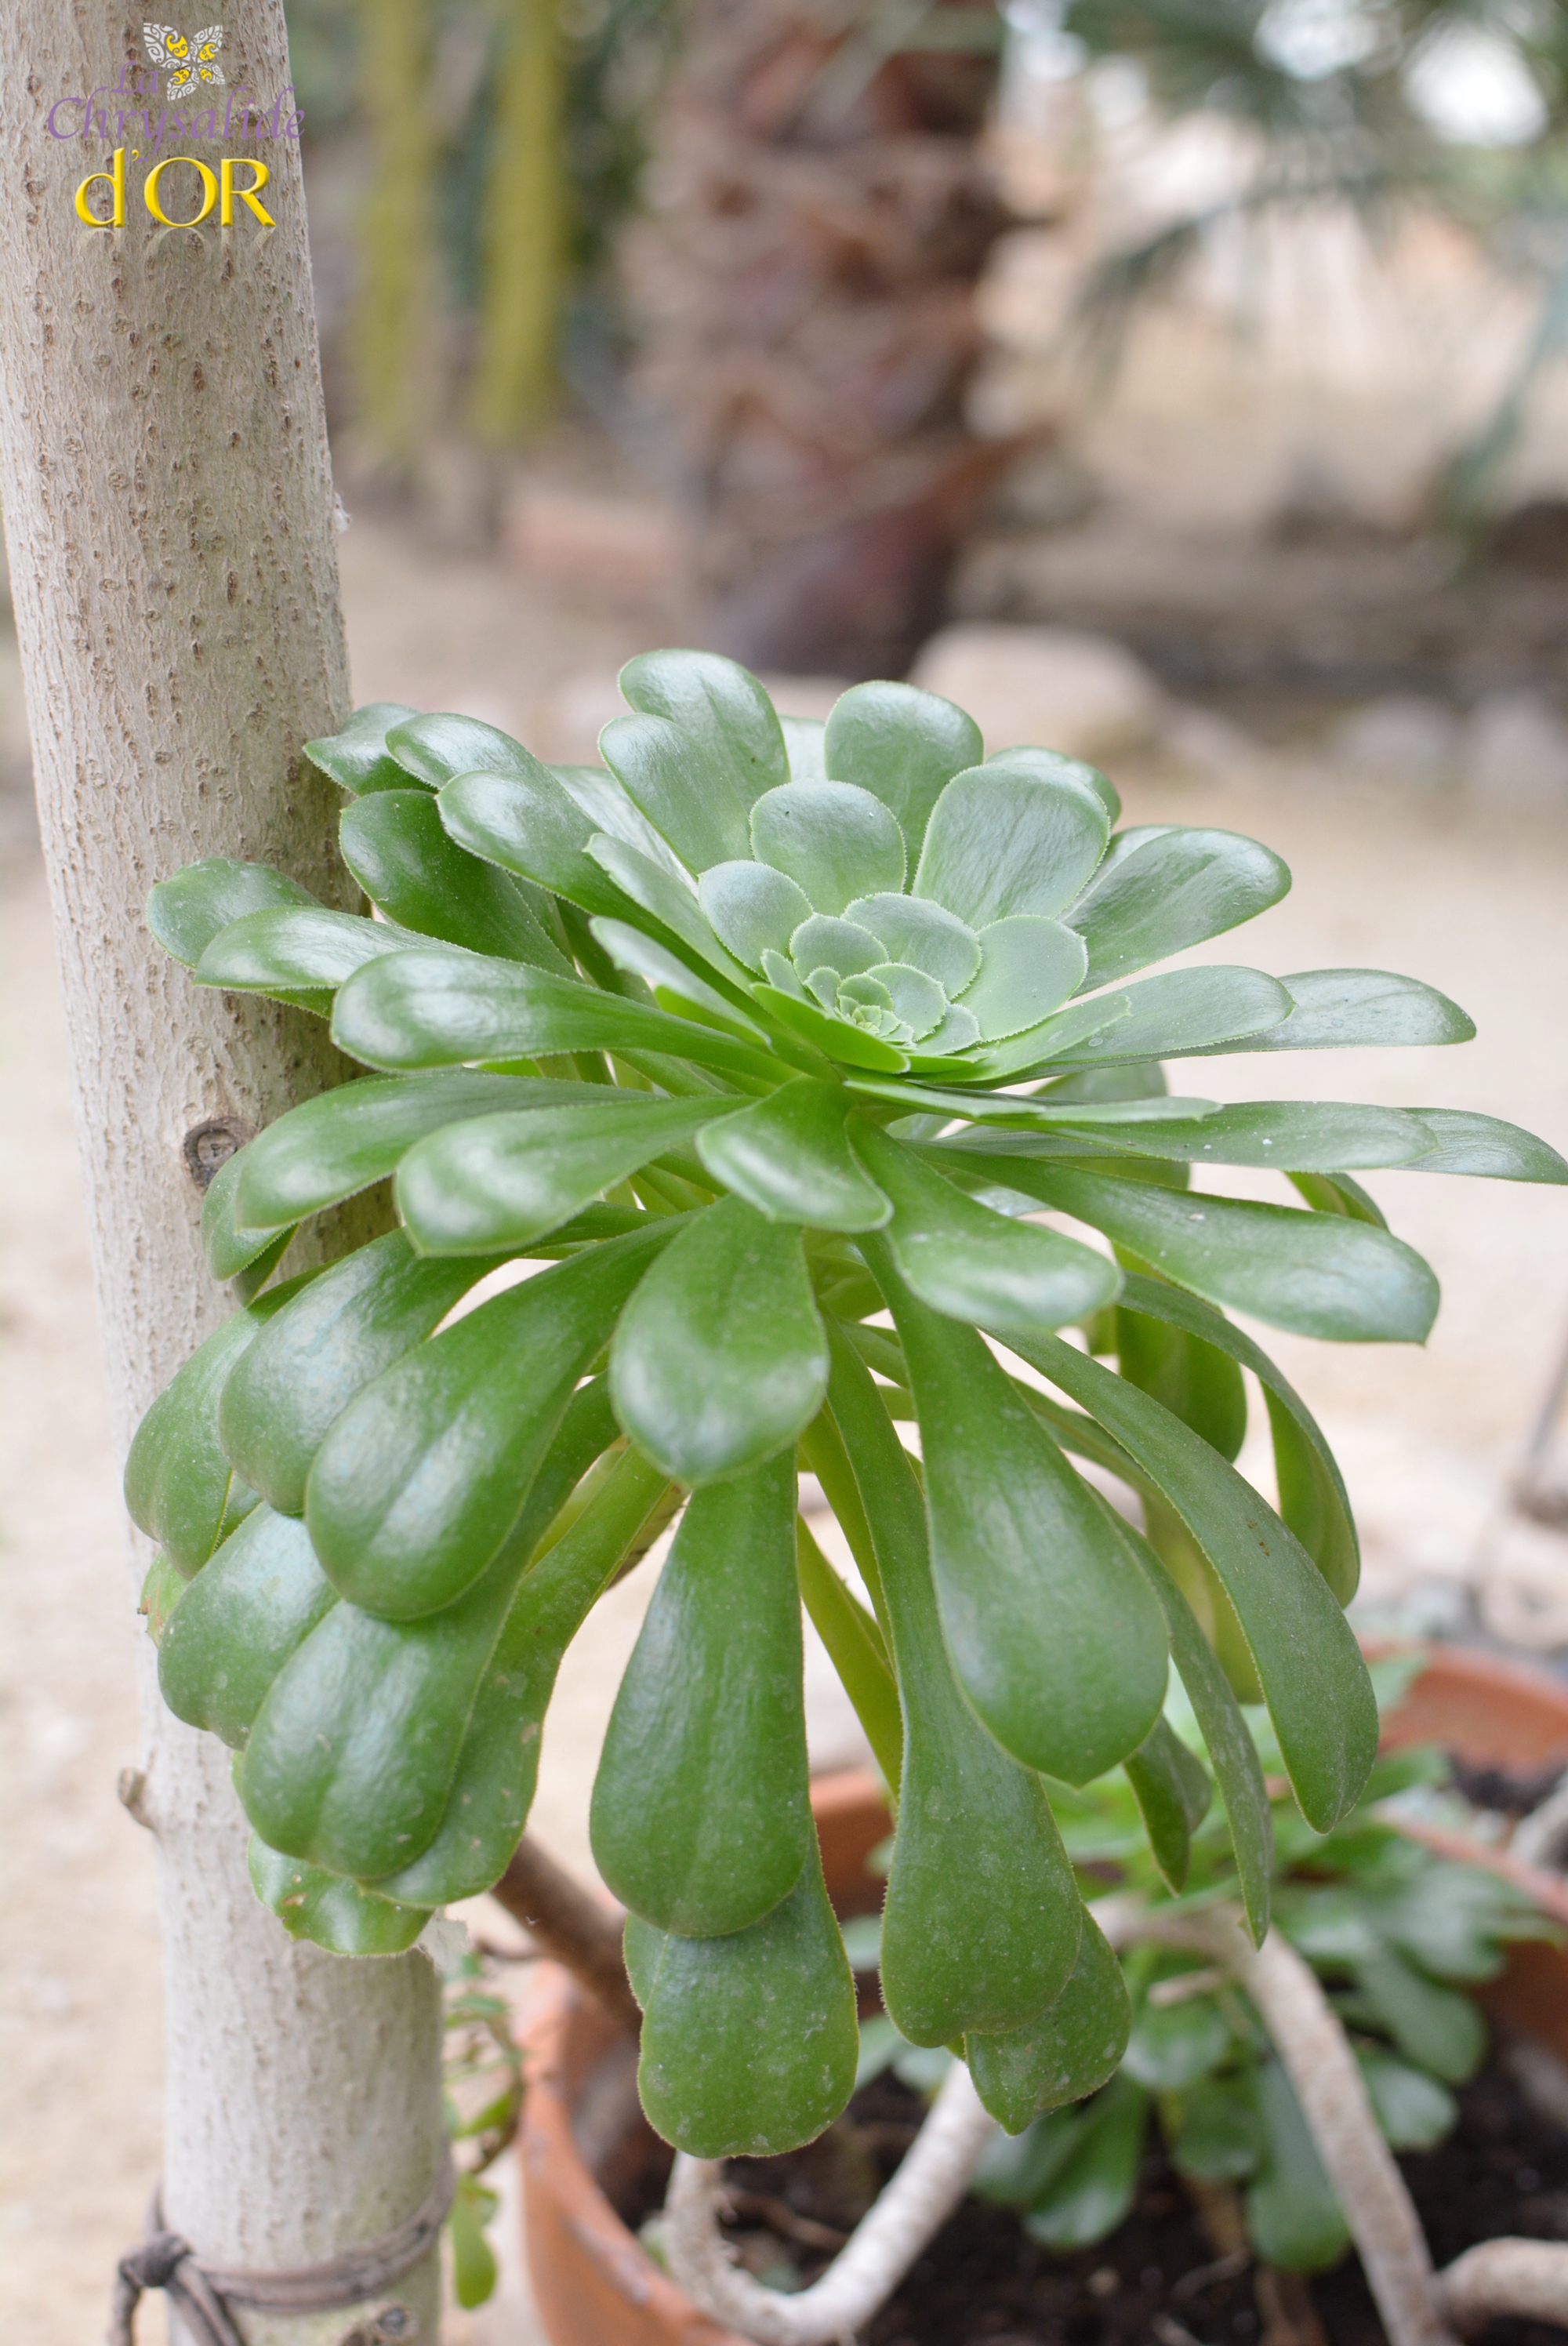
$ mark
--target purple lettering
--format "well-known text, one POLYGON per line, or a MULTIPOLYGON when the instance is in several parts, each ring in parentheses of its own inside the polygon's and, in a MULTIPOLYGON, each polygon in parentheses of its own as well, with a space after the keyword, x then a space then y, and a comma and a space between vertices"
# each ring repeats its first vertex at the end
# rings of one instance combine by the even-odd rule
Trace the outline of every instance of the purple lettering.
POLYGON ((304 116, 302 111, 297 111, 290 116, 284 126, 284 137, 296 140, 300 139, 304 116))
POLYGON ((46 124, 49 134, 56 139, 64 139, 77 136, 76 132, 58 129, 55 117, 62 107, 81 107, 86 109, 87 102, 82 98, 64 97, 56 101, 49 112, 46 124))

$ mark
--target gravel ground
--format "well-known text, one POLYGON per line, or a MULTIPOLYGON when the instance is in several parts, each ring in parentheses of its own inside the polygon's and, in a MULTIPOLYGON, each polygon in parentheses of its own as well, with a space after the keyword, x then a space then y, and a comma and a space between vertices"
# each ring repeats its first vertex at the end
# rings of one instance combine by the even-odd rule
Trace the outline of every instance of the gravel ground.
MULTIPOLYGON (((0 2027, 7 2079, 0 2190, 8 2346, 55 2346, 99 2335, 114 2259, 137 2230, 159 2144, 159 2027, 151 1872, 144 1839, 115 1800, 115 1776, 136 1753, 131 1610, 72 1137, 66 1048, 41 873, 19 819, 0 826, 0 1548, 7 1629, 0 1673, 0 1765, 13 1788, 5 1836, 0 2027)), ((1510 823, 1332 777, 1261 752, 1218 784, 1148 768, 1122 778, 1133 819, 1204 820, 1259 832, 1296 870, 1295 892, 1225 954, 1279 970, 1359 962, 1409 971, 1442 985, 1477 1016, 1481 1039, 1459 1052, 1205 1063, 1201 1088, 1217 1096, 1320 1092, 1398 1104, 1466 1105, 1523 1122, 1568 1148, 1568 1068, 1558 1029, 1568 982, 1563 862, 1568 820, 1510 823)), ((1503 1488, 1568 1327, 1568 1229, 1561 1193, 1387 1174, 1368 1180, 1399 1230, 1430 1256, 1444 1282, 1445 1310, 1427 1350, 1337 1349, 1267 1336, 1337 1441, 1362 1522, 1373 1598, 1459 1612, 1457 1592, 1475 1583, 1490 1627, 1568 1646, 1568 1543, 1508 1518, 1503 1488)), ((522 727, 567 671, 612 668, 649 628, 583 610, 478 562, 436 561, 362 524, 343 543, 357 696, 463 707, 522 727)), ((602 1720, 653 1576, 646 1569, 616 1593, 568 1659, 545 1738, 536 1825, 553 1849, 584 1866, 587 1796, 602 1720)), ((500 2296, 479 2315, 453 2317, 454 2346, 521 2346, 536 2334, 511 2259, 500 2296)), ((814 1704, 821 1759, 842 1756, 844 1723, 825 1694, 814 1704)), ((15 703, 15 648, 0 644, 0 715, 15 703)))

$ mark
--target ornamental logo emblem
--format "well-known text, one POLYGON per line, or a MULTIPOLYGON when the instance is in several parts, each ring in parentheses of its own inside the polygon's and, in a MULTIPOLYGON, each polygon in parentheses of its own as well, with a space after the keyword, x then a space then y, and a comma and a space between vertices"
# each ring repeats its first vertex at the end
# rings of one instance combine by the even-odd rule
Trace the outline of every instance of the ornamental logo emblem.
POLYGON ((223 87, 226 79, 218 57, 222 46, 223 29, 221 24, 212 25, 188 36, 170 26, 148 23, 143 27, 146 52, 155 66, 168 70, 167 94, 170 100, 184 97, 200 86, 223 87))

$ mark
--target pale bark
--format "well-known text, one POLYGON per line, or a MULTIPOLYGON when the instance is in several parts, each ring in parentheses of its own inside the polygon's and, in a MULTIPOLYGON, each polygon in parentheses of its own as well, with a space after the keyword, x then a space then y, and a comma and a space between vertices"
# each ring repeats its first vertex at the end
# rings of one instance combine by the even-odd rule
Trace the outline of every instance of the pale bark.
MULTIPOLYGON (((350 705, 297 144, 240 136, 195 152, 258 155, 270 165, 269 235, 240 205, 233 230, 159 231, 143 207, 139 123, 125 140, 127 226, 117 233, 86 230, 73 209, 76 186, 108 149, 47 135, 54 101, 115 85, 140 35, 85 0, 0 0, 6 70, 0 104, 0 478, 35 752, 42 830, 70 1031, 99 1314, 118 1445, 174 1368, 233 1305, 205 1272, 197 1233, 200 1198, 181 1152, 185 1134, 209 1118, 255 1127, 342 1072, 319 1021, 196 988, 147 934, 142 913, 151 883, 195 858, 220 854, 275 862, 335 903, 354 901, 336 856, 334 796, 300 759, 301 741, 340 721, 350 705)), ((147 1671, 147 1748, 137 1808, 157 1834, 167 1953, 166 2220, 226 2268, 304 2264, 356 2246, 405 2219, 427 2193, 441 2157, 438 1983, 423 1955, 351 1964, 292 1944, 248 1887, 243 1828, 222 1749, 172 1721, 147 1671)), ((224 30, 227 87, 273 100, 290 79, 280 0, 257 0, 224 30)), ((352 2317, 243 2317, 256 2346, 341 2339, 352 2317)), ((433 2258, 372 2305, 405 2304, 429 2342, 439 2320, 433 2258)), ((188 209, 189 170, 165 175, 166 208, 188 209)))

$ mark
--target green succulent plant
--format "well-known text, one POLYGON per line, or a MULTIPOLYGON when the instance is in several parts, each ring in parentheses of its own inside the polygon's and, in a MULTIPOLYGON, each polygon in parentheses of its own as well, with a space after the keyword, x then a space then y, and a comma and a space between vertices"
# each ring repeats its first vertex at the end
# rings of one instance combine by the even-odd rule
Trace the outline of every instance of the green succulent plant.
POLYGON ((719 658, 673 651, 633 660, 596 768, 551 768, 476 720, 373 705, 309 754, 348 793, 341 847, 377 917, 334 913, 265 867, 209 862, 154 890, 150 924, 198 980, 314 1010, 369 1075, 287 1113, 221 1168, 203 1216, 210 1268, 247 1299, 154 1403, 127 1471, 131 1513, 162 1547, 149 1591, 166 1699, 233 1745, 259 1891, 295 1931, 347 1953, 408 1945, 433 1908, 494 1882, 524 1825, 555 1672, 597 1597, 687 1504, 610 1720, 591 1817, 600 1870, 630 1911, 626 1961, 644 2014, 641 2090, 659 2131, 705 2157, 795 2145, 828 2124, 851 2090, 857 2044, 852 1980, 825 1892, 807 1796, 800 1598, 841 1673, 898 1803, 881 1954, 886 2008, 915 2045, 963 2045, 985 2101, 1012 2127, 1084 2090, 1087 2044, 1116 1970, 1084 1912, 1042 1778, 1080 1786, 1124 1766, 1163 1870, 1180 1881, 1196 1811, 1191 1762, 1163 1717, 1173 1662, 1211 1754, 1253 1931, 1268 1923, 1270 1806, 1237 1696, 1263 1698, 1301 1814, 1324 1832, 1357 1800, 1377 1748, 1376 1708, 1343 1608, 1357 1581, 1356 1537, 1339 1473, 1306 1405, 1228 1311, 1327 1339, 1420 1341, 1436 1311, 1437 1282, 1352 1178, 1376 1165, 1562 1182, 1563 1160, 1517 1128, 1459 1112, 1170 1096, 1160 1062, 1224 1053, 1466 1039, 1471 1022, 1431 986, 1376 971, 1142 970, 1264 911, 1289 884, 1277 856, 1230 831, 1115 824, 1116 793, 1092 768, 1033 747, 983 758, 976 727, 951 703, 896 683, 849 690, 824 726, 779 719, 757 679, 719 658), (399 1227, 304 1280, 266 1283, 302 1220, 390 1176, 399 1227), (850 1545, 868 1602, 827 1563, 797 1513, 799 1465, 814 1473, 850 1545), (1278 1510, 1238 1474, 1246 1372, 1261 1386, 1274 1438, 1278 1510), (1296 1185, 1297 1206, 1194 1191, 1201 1166, 1251 1167, 1296 1185), (1074 1462, 1117 1479, 1143 1504, 1140 1532, 1074 1462), (1042 1208, 1111 1241, 1109 1250, 1037 1219, 1042 1208))

